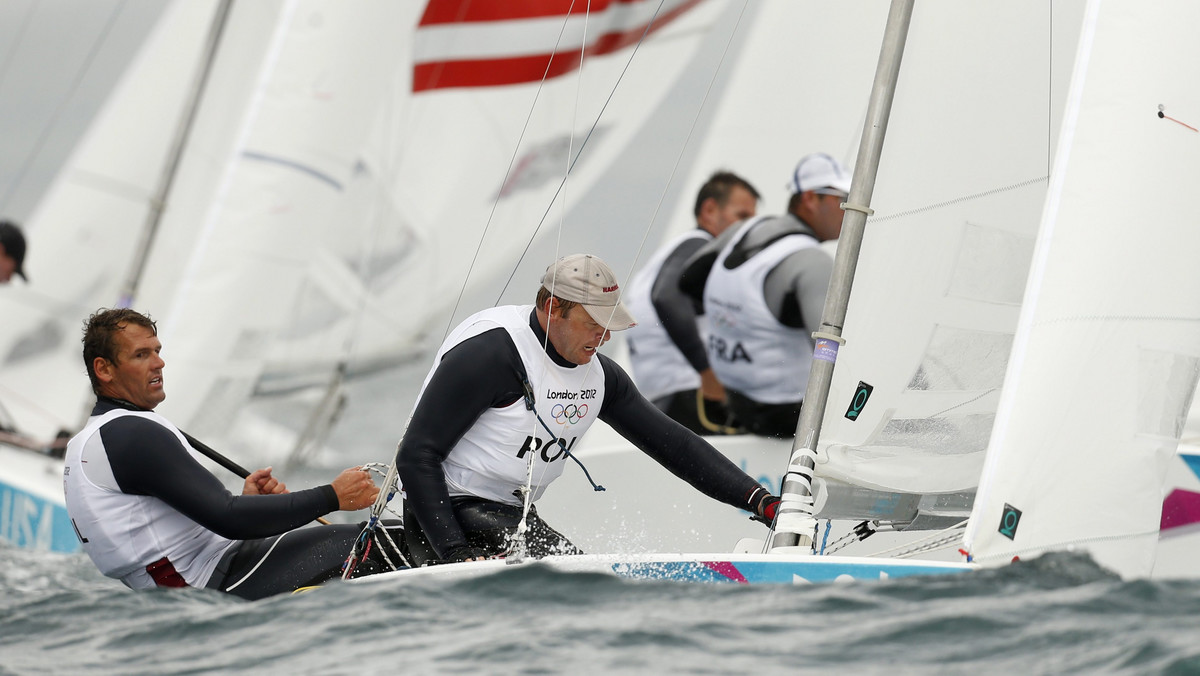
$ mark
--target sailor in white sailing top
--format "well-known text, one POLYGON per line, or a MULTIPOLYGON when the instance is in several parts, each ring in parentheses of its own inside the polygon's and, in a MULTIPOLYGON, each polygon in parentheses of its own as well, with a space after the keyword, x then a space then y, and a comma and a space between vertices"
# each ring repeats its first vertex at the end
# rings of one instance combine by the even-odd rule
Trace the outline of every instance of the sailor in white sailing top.
MULTIPOLYGON (((336 578, 362 527, 346 524, 299 529, 324 514, 338 510, 356 510, 371 505, 379 492, 367 473, 354 467, 343 472, 329 484, 291 493, 264 468, 246 476, 242 495, 234 496, 197 461, 201 455, 182 431, 152 410, 165 399, 161 346, 154 321, 132 309, 100 310, 89 318, 84 335, 84 358, 98 401, 86 426, 68 443, 64 471, 66 507, 83 547, 100 571, 136 589, 158 587, 208 587, 255 599, 336 578)), ((360 570, 360 574, 382 571, 382 563, 376 560, 360 570)))
MULTIPOLYGON (((624 330, 636 323, 620 300, 620 287, 611 269, 597 257, 579 254, 561 258, 547 268, 534 305, 497 307, 477 313, 458 326, 443 343, 423 387, 397 454, 398 471, 405 492, 404 519, 408 548, 414 565, 467 560, 506 553, 522 516, 527 472, 532 472, 529 500, 536 500, 551 481, 561 475, 572 448, 595 420, 602 419, 665 468, 713 498, 772 520, 778 500, 699 437, 663 414, 638 393, 627 373, 596 350, 609 339, 611 330, 624 330)), ((533 556, 579 553, 569 540, 546 524, 531 506, 524 542, 526 554, 533 556)))
POLYGON ((755 216, 759 194, 749 182, 732 172, 718 171, 707 180, 698 192, 694 209, 697 227, 669 241, 651 256, 645 266, 634 276, 625 299, 632 313, 644 319, 624 335, 630 352, 633 375, 641 393, 669 416, 698 434, 712 434, 737 430, 728 425, 725 390, 710 365, 704 340, 702 308, 680 290, 678 283, 684 264, 701 247, 736 223, 755 216))
POLYGON ((751 219, 700 248, 687 262, 680 278, 680 289, 693 298, 701 301, 709 324, 708 357, 716 374, 726 386, 730 407, 739 424, 752 433, 776 437, 793 437, 811 366, 813 344, 810 333, 818 327, 832 271, 833 259, 818 243, 839 237, 842 215, 840 204, 848 194, 851 176, 843 166, 827 154, 811 154, 802 158, 788 183, 792 194, 784 216, 751 219))

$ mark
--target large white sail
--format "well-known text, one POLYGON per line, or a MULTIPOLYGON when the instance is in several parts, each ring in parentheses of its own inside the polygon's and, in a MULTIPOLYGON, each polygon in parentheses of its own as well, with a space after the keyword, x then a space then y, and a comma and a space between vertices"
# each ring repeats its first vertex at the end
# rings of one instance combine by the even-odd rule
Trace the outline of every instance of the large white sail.
POLYGON ((292 314, 302 287, 338 268, 329 252, 336 236, 360 241, 360 213, 346 202, 360 169, 359 155, 373 121, 408 43, 394 38, 405 17, 392 3, 376 2, 348 12, 324 2, 234 3, 208 65, 203 47, 219 3, 177 3, 162 22, 36 214, 31 267, 43 271, 7 324, 3 338, 11 346, 3 367, 5 387, 15 404, 8 405, 22 430, 40 436, 79 425, 90 397, 83 379, 76 336, 82 319, 99 307, 117 305, 154 195, 167 180, 170 186, 132 303, 157 318, 167 347, 169 398, 162 410, 199 434, 229 432, 238 408, 253 389, 280 330, 297 325, 292 314), (189 88, 204 67, 210 70, 194 110, 187 110, 189 88), (168 173, 171 143, 181 133, 187 138, 176 167, 168 173))
POLYGON ((1191 194, 1200 177, 1200 103, 1200 53, 1191 30, 1200 20, 1200 8, 1191 3, 1145 3, 1105 0, 1090 3, 1051 187, 1008 376, 966 542, 977 561, 996 563, 1049 550, 1080 549, 1124 576, 1148 576, 1153 565, 1167 465, 1174 455, 1200 372, 1200 284, 1194 259, 1200 240, 1192 215, 1191 194))

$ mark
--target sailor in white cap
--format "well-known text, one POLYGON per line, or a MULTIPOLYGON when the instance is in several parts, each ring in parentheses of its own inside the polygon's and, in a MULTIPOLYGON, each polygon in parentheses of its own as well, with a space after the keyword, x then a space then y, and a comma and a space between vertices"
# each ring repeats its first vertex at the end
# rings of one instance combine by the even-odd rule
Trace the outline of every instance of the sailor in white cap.
MULTIPOLYGON (((476 559, 508 553, 527 498, 534 502, 563 470, 577 441, 597 419, 603 420, 664 467, 714 499, 744 509, 770 522, 779 500, 702 439, 662 413, 638 392, 629 376, 614 361, 597 352, 615 330, 625 330, 636 323, 621 300, 621 288, 611 268, 594 255, 578 254, 561 258, 546 269, 534 305, 494 307, 474 314, 454 329, 440 347, 397 452, 397 469, 405 492, 404 521, 410 556, 415 565, 476 559), (524 490, 530 476, 529 495, 524 490)), ((546 524, 531 506, 524 538, 524 552, 531 556, 580 553, 568 539, 546 524)))
POLYGON ((790 200, 786 215, 751 219, 701 248, 689 259, 679 280, 682 291, 702 302, 708 322, 708 357, 714 371, 726 388, 729 408, 744 429, 763 436, 792 437, 795 430, 811 366, 813 345, 810 333, 818 327, 833 268, 833 257, 817 244, 839 237, 843 213, 840 205, 849 194, 851 175, 838 161, 826 154, 811 154, 801 159, 789 180, 790 200))

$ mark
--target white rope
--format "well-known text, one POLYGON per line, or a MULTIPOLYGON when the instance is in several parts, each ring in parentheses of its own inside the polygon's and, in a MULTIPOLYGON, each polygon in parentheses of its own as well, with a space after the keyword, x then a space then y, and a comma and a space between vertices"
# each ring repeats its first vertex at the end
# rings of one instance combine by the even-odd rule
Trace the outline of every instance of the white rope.
POLYGON ((282 534, 273 542, 268 550, 258 561, 251 570, 234 584, 223 589, 228 592, 234 589, 251 577, 266 560, 271 553, 284 538, 293 531, 289 531, 282 534))
POLYGON ((874 553, 868 556, 875 557, 882 556, 896 552, 901 552, 895 556, 901 558, 917 553, 947 546, 951 543, 961 540, 961 533, 955 531, 964 531, 968 520, 964 520, 943 530, 937 531, 911 542, 874 553), (921 542, 928 542, 928 544, 917 547, 921 542))
MULTIPOLYGON (((392 469, 392 465, 384 463, 373 462, 362 465, 361 469, 372 473, 379 477, 382 493, 388 488, 385 484, 392 469)), ((402 515, 393 510, 390 506, 390 498, 384 501, 383 509, 396 518, 402 520, 402 515)))

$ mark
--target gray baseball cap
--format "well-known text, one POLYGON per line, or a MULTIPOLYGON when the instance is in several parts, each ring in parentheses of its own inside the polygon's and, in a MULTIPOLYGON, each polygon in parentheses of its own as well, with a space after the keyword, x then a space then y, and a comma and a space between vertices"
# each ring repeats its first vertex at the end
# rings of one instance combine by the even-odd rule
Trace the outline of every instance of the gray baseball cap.
POLYGON ((556 296, 564 300, 580 303, 593 319, 609 331, 624 330, 636 325, 636 321, 621 301, 621 294, 617 278, 609 266, 598 257, 587 254, 576 254, 563 257, 548 267, 541 281, 543 287, 556 296))

